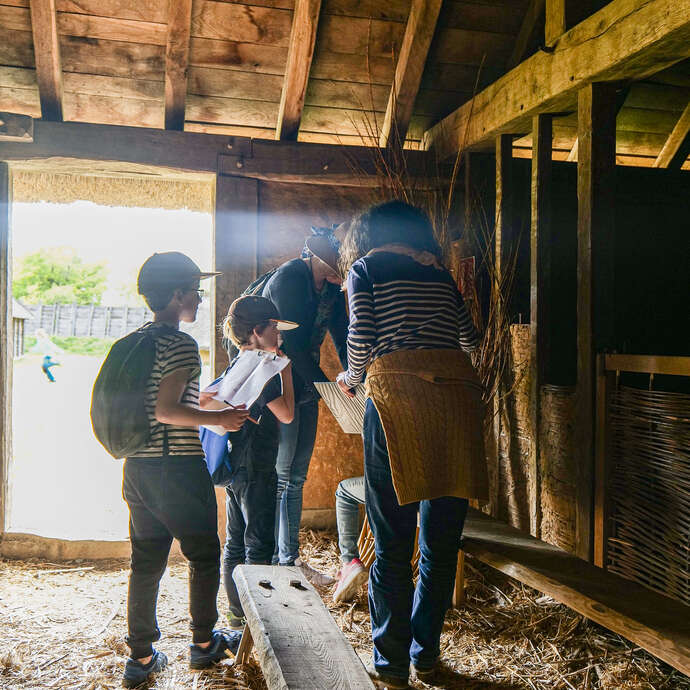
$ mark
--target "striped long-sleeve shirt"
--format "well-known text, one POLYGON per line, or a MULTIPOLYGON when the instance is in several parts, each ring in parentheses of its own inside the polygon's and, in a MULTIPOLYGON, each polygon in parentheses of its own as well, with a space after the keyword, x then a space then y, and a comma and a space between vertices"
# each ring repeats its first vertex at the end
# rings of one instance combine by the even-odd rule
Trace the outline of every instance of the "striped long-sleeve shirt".
POLYGON ((391 252, 381 251, 366 256, 354 263, 350 270, 347 281, 350 316, 348 339, 348 369, 344 381, 349 387, 361 383, 367 365, 380 356, 398 350, 421 349, 453 349, 474 350, 478 343, 478 335, 454 281, 448 270, 420 263, 409 256, 391 252))

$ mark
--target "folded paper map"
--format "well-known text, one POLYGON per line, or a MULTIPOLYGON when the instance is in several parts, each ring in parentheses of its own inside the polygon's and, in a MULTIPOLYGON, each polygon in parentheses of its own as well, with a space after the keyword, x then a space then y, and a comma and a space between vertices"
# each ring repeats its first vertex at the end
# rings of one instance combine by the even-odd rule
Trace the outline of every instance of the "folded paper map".
POLYGON ((363 423, 367 396, 363 386, 358 386, 355 390, 355 397, 351 398, 344 394, 336 382, 315 382, 314 384, 317 390, 345 433, 352 434, 361 434, 363 429, 363 423))

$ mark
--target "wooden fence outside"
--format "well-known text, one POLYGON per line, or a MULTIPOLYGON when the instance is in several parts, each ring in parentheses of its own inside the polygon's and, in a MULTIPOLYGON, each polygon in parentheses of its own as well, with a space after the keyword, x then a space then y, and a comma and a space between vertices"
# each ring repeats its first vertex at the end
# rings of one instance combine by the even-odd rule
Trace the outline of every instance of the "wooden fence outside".
POLYGON ((37 304, 35 305, 24 305, 34 318, 25 320, 25 336, 34 336, 37 330, 42 329, 50 336, 66 336, 112 338, 118 338, 135 329, 151 319, 153 315, 146 307, 80 305, 74 304, 37 304))

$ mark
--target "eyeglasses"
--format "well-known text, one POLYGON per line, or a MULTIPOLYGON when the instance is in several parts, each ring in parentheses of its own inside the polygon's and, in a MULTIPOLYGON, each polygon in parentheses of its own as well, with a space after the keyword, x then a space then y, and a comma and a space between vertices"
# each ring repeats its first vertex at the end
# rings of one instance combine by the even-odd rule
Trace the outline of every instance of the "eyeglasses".
POLYGON ((190 292, 196 292, 199 299, 202 301, 206 294, 206 291, 203 289, 191 289, 190 292))

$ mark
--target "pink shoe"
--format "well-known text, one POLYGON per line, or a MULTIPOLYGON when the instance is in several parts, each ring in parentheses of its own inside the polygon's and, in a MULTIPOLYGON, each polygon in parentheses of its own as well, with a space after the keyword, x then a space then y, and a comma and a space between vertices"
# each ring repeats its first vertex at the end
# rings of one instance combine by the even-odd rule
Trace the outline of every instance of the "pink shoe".
POLYGON ((338 603, 351 600, 368 578, 368 572, 358 558, 356 558, 342 566, 337 579, 337 584, 333 596, 334 603, 338 603))

